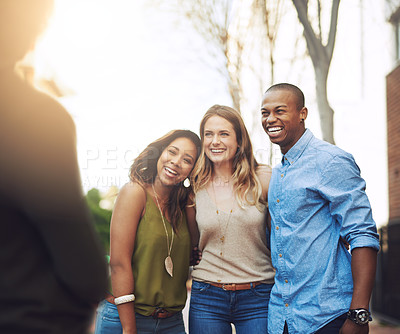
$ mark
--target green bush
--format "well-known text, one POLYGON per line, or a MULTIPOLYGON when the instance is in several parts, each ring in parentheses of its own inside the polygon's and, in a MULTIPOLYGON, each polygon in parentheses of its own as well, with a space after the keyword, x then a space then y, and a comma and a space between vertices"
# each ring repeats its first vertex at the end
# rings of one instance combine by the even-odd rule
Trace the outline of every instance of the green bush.
POLYGON ((110 242, 110 223, 112 212, 111 210, 107 210, 100 207, 101 196, 99 190, 95 188, 91 188, 87 193, 85 197, 93 219, 95 224, 95 227, 98 233, 106 254, 109 254, 110 242))

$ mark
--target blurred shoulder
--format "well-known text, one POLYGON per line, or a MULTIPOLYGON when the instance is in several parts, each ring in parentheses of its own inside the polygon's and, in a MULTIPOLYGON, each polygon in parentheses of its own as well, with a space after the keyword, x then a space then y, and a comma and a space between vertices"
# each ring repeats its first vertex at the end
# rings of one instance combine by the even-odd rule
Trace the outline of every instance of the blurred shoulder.
POLYGON ((262 197, 266 202, 267 198, 268 190, 271 177, 272 173, 272 170, 270 166, 266 165, 262 164, 264 165, 259 165, 256 170, 256 173, 261 185, 262 191, 262 197))
POLYGON ((270 177, 272 173, 272 169, 269 165, 263 164, 261 164, 257 167, 256 172, 257 176, 260 178, 266 177, 270 177))
POLYGON ((14 115, 17 118, 24 120, 27 126, 34 127, 40 127, 45 132, 49 131, 56 135, 61 135, 64 131, 75 132, 75 125, 72 116, 56 98, 44 92, 37 89, 30 84, 24 82, 19 78, 12 78, 12 84, 8 88, 10 92, 12 92, 4 102, 5 108, 10 110, 14 115))
POLYGON ((70 130, 75 132, 75 124, 71 115, 64 107, 64 106, 53 97, 47 94, 37 90, 33 89, 32 92, 32 97, 30 100, 35 114, 39 115, 45 119, 51 124, 57 127, 65 128, 66 130, 70 130))

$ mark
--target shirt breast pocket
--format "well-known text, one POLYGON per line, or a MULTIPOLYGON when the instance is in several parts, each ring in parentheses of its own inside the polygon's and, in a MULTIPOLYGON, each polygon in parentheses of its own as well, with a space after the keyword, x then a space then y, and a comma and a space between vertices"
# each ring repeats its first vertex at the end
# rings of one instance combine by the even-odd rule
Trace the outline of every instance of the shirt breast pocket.
POLYGON ((323 201, 322 197, 314 190, 310 188, 301 187, 286 189, 282 205, 282 212, 285 219, 288 222, 296 223, 301 221, 306 220, 317 212, 321 208, 323 201))

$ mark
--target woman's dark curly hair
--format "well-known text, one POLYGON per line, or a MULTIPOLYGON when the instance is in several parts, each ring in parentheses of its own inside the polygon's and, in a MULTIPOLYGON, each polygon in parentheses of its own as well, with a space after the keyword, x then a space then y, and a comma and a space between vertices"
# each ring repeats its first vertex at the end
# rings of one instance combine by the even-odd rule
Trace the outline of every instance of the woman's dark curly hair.
MULTIPOLYGON (((132 182, 136 182, 144 187, 147 184, 153 184, 157 175, 157 163, 163 151, 176 139, 184 137, 192 141, 197 150, 196 155, 196 161, 199 156, 201 149, 201 142, 198 136, 193 132, 189 130, 172 130, 162 137, 149 144, 138 156, 134 161, 130 169, 129 177, 132 182)), ((173 187, 168 199, 166 212, 168 217, 175 232, 177 232, 177 227, 178 223, 182 217, 183 213, 188 201, 189 196, 192 192, 192 186, 186 187, 185 188, 181 182, 173 187)), ((190 172, 189 178, 190 180, 191 173, 190 172)))

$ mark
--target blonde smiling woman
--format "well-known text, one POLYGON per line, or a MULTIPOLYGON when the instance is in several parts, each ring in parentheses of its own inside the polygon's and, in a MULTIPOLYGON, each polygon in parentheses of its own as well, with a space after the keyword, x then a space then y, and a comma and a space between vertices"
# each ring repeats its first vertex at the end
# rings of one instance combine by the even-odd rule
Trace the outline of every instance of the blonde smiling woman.
POLYGON ((193 173, 195 198, 194 205, 187 210, 193 245, 197 244, 202 253, 202 260, 194 268, 192 274, 193 280, 189 316, 189 328, 191 334, 224 334, 233 332, 230 324, 234 324, 238 334, 267 333, 268 302, 270 293, 274 280, 274 271, 271 264, 270 253, 267 247, 266 224, 266 212, 267 190, 272 170, 267 166, 260 166, 255 160, 249 136, 240 114, 230 107, 215 105, 208 110, 201 121, 200 130, 202 145, 202 151, 193 173))

